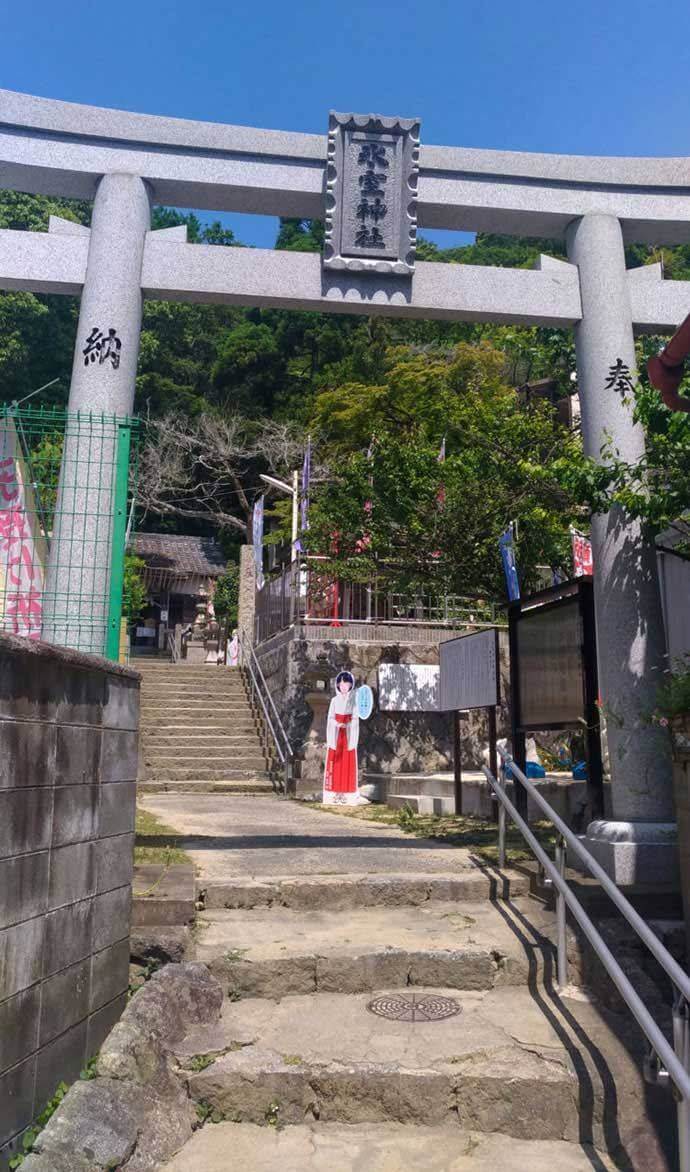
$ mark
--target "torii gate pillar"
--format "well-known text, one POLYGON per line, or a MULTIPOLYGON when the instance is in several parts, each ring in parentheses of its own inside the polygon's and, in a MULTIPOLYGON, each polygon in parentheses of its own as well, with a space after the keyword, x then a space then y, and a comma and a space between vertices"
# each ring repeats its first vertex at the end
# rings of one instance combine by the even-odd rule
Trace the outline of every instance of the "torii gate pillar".
MULTIPOLYGON (((600 690, 607 732, 611 777, 611 819, 590 823, 586 844, 619 884, 672 882, 675 865, 675 819, 671 780, 670 748, 666 734, 650 725, 649 718, 666 663, 664 633, 654 545, 639 522, 632 520, 619 505, 592 520, 595 603, 600 690)), ((574 327, 585 454, 602 461, 601 448, 608 435, 623 459, 633 462, 644 454, 644 432, 632 419, 632 406, 618 390, 605 388, 611 367, 620 359, 634 376, 635 356, 629 284, 626 274, 622 229, 617 217, 591 213, 571 223, 567 235, 569 259, 578 266, 582 304, 582 320, 574 327)))
POLYGON ((146 234, 150 226, 150 202, 147 184, 136 175, 113 173, 101 177, 96 192, 75 349, 55 527, 51 542, 44 605, 43 639, 103 655, 109 606, 109 587, 118 430, 115 418, 132 414, 142 315, 141 271, 146 234), (76 412, 84 412, 84 420, 75 419, 76 412))

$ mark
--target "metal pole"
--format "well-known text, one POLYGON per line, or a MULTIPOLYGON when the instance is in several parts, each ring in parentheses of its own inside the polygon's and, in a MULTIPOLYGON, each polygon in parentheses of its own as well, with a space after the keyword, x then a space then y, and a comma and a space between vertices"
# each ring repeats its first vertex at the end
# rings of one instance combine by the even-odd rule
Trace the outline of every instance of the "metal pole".
POLYGON ((292 500, 292 533, 291 556, 291 565, 295 563, 297 556, 298 522, 299 500, 299 474, 296 469, 293 473, 292 500))
MULTIPOLYGON (((498 866, 501 870, 505 869, 506 863, 506 809, 502 802, 499 801, 498 818, 498 866)), ((505 771, 502 767, 501 774, 503 783, 505 783, 505 771)))
MULTIPOLYGON (((557 980, 560 990, 568 985, 567 944, 566 927, 566 903, 563 893, 559 890, 557 896, 557 980)), ((566 845, 562 837, 558 841, 555 852, 555 861, 561 878, 565 880, 566 858, 566 845)))
POLYGON ((119 660, 120 629, 123 597, 125 542, 127 518, 127 499, 131 429, 129 424, 118 424, 117 431, 114 488, 114 514, 111 532, 110 573, 108 611, 106 630, 105 657, 115 661, 119 660))
MULTIPOLYGON (((679 993, 674 1001, 673 1012, 673 1041, 676 1054, 685 1069, 690 1073, 690 1026, 688 1014, 688 1005, 683 996, 679 993)), ((677 1115, 679 1158, 679 1172, 690 1172, 690 1101, 678 1092, 677 1115)))

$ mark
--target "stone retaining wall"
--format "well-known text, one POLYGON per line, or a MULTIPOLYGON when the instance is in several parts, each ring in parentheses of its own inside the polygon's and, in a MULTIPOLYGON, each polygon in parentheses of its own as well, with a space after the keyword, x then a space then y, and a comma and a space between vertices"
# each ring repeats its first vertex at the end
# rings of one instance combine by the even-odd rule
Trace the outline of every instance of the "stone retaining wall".
MULTIPOLYGON (((282 632, 255 649, 266 681, 293 745, 300 747, 297 768, 297 793, 304 797, 319 792, 324 767, 326 713, 332 690, 319 695, 306 681, 316 667, 333 673, 345 667, 353 672, 359 683, 367 682, 378 696, 378 666, 383 663, 439 664, 439 631, 436 643, 361 641, 351 637, 315 639, 313 630, 306 640, 300 628, 282 632)), ((438 712, 402 712, 380 711, 376 705, 371 718, 360 724, 359 768, 364 781, 367 774, 431 773, 453 769, 453 726, 451 714, 438 712)), ((488 722, 483 712, 473 712, 462 723, 463 768, 479 768, 482 763, 481 753, 488 741, 488 722)), ((505 702, 509 688, 507 632, 500 632, 502 691, 504 705, 499 711, 498 727, 499 737, 509 734, 508 711, 505 702)))
POLYGON ((139 678, 135 672, 94 656, 0 634, 0 1168, 13 1152, 22 1133, 63 1081, 72 1081, 101 1044, 124 1008, 128 983, 130 910, 138 746, 139 678))

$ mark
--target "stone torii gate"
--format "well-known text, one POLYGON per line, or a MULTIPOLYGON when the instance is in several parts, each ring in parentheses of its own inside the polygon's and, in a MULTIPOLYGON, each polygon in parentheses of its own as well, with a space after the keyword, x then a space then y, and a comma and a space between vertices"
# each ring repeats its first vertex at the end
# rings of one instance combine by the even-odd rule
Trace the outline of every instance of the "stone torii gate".
MULTIPOLYGON (((659 264, 626 272, 624 241, 674 245, 690 240, 690 159, 581 158, 419 145, 419 122, 392 118, 331 114, 328 136, 308 135, 126 113, 0 91, 0 188, 95 201, 90 231, 52 216, 47 234, 0 230, 0 288, 82 296, 68 409, 127 414, 132 411, 143 298, 423 318, 574 327, 585 452, 598 459, 606 432, 627 461, 641 456, 645 438, 622 397, 606 387, 611 369, 618 362, 635 372, 634 331, 671 331, 690 309, 690 282, 665 282, 659 264), (186 244, 184 227, 150 232, 150 204, 326 220, 326 247, 323 255, 186 244), (542 256, 534 271, 414 262, 416 226, 566 239, 569 262, 542 256), (90 361, 96 337, 108 355, 116 348, 115 361, 90 361)), ((646 725, 642 714, 652 708, 665 652, 654 548, 638 525, 617 508, 594 519, 592 529, 600 687, 607 713, 612 781, 612 819, 589 826, 590 846, 620 881, 668 878, 672 864, 673 808, 669 749, 663 734, 646 725)), ((59 548, 72 540, 68 520, 53 534, 51 562, 60 565, 59 548)), ((80 481, 84 499, 96 487, 80 481)), ((47 614, 47 632, 61 633, 47 614)))

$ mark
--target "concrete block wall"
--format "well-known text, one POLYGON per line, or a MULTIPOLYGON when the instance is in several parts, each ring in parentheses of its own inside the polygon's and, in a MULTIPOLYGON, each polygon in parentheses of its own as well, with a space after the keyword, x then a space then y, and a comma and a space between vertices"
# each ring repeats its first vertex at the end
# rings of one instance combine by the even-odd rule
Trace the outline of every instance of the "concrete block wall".
POLYGON ((25 1128, 51 1097, 60 1081, 72 1082, 99 1047, 124 1007, 128 985, 129 935, 138 746, 139 680, 137 673, 104 659, 0 633, 0 1167, 14 1151, 25 1128))

